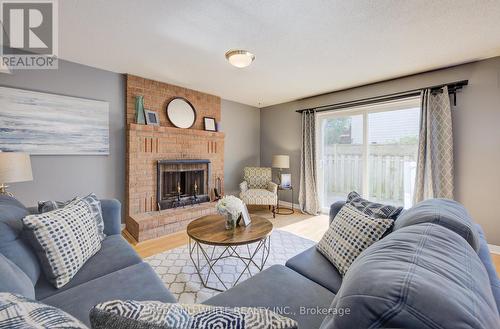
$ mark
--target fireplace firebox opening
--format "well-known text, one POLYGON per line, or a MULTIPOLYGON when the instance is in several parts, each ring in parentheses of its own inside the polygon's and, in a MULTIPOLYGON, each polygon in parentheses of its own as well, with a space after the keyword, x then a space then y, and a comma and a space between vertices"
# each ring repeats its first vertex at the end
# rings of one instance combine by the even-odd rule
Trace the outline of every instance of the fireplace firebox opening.
POLYGON ((159 210, 181 207, 210 201, 209 193, 210 189, 209 183, 210 181, 210 160, 184 160, 159 160, 157 164, 157 200, 159 210))

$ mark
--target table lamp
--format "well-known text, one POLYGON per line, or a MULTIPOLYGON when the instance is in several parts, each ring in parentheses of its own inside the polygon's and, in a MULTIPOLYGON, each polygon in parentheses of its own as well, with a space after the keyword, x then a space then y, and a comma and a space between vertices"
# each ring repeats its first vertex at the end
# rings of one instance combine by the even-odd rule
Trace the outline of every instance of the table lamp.
POLYGON ((278 168, 279 170, 279 185, 281 185, 281 177, 282 169, 288 169, 289 167, 289 156, 287 155, 274 155, 272 159, 272 167, 274 168, 278 168))
POLYGON ((13 196, 13 194, 7 191, 8 186, 4 184, 8 183, 12 183, 29 181, 33 180, 30 156, 28 153, 14 152, 0 152, 0 195, 6 195, 13 196))

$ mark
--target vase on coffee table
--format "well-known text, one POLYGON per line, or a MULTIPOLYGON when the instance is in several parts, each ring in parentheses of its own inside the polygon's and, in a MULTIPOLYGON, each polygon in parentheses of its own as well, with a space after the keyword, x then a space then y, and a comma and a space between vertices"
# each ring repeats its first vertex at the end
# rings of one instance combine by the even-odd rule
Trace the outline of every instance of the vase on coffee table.
POLYGON ((225 219, 225 226, 226 230, 232 230, 236 227, 237 219, 232 214, 228 213, 224 215, 225 219))

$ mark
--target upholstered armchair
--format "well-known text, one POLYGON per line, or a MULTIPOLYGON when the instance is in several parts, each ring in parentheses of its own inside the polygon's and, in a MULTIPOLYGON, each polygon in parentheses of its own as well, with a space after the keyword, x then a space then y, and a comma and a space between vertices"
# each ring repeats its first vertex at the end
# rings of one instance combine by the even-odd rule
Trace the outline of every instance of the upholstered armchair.
POLYGON ((240 185, 240 197, 245 204, 250 205, 267 205, 272 211, 274 218, 275 215, 278 197, 277 196, 278 185, 272 181, 272 169, 263 167, 244 167, 244 181, 240 185))

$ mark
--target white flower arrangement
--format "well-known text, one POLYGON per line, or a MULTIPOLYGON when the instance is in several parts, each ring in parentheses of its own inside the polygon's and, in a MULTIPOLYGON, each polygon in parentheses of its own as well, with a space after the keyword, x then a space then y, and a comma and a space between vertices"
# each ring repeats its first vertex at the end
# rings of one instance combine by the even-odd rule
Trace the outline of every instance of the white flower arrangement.
POLYGON ((216 207, 217 212, 221 215, 225 215, 230 214, 233 218, 237 218, 240 214, 243 208, 243 204, 242 200, 234 196, 230 195, 226 196, 225 196, 217 202, 216 207))

